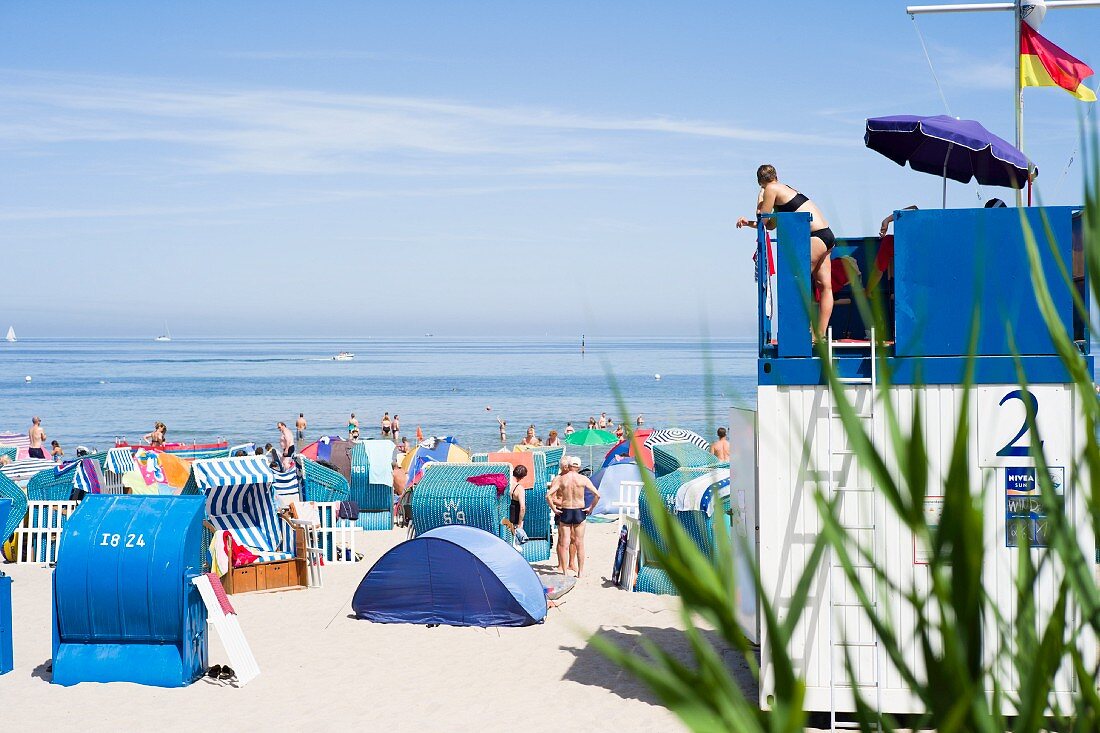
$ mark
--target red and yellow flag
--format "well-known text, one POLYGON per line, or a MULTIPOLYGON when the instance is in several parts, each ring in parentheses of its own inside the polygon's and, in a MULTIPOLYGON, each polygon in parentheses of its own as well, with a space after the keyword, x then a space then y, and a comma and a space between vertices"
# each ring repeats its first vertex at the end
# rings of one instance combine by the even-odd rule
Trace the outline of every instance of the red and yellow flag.
POLYGON ((1061 87, 1080 100, 1094 102, 1098 99, 1096 95, 1083 81, 1094 73, 1091 68, 1039 34, 1025 22, 1020 23, 1020 61, 1021 87, 1032 86, 1054 86, 1061 87))

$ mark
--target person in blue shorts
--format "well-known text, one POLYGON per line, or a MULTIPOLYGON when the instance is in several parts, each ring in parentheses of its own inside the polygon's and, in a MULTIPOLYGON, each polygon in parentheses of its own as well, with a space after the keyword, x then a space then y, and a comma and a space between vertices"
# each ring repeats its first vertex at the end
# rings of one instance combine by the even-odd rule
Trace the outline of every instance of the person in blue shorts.
POLYGON ((566 574, 568 569, 573 569, 579 579, 583 573, 585 556, 584 538, 585 522, 588 515, 599 501, 599 493, 588 477, 580 473, 581 465, 580 457, 571 456, 563 459, 563 473, 554 479, 547 493, 548 501, 557 518, 559 535, 557 548, 559 573, 566 574), (570 560, 571 552, 575 551, 575 566, 570 560), (591 505, 585 501, 590 492, 591 505))

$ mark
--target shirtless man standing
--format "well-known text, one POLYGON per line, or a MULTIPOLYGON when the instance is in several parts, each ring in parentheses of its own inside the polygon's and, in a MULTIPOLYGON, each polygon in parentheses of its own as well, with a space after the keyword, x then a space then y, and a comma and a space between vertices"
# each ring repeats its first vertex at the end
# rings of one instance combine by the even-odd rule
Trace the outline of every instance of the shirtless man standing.
POLYGON ((305 440, 305 431, 307 427, 307 422, 304 417, 304 413, 300 413, 296 421, 296 447, 300 449, 305 440))
POLYGON ((41 426, 41 419, 35 415, 32 419, 32 425, 28 432, 29 442, 29 457, 35 458, 46 459, 44 444, 47 436, 41 426))
POLYGON ((558 555, 558 571, 564 575, 567 571, 568 558, 571 545, 575 545, 577 556, 576 576, 580 578, 583 574, 585 555, 584 541, 585 519, 599 501, 598 490, 587 477, 579 473, 581 466, 580 458, 572 455, 568 459, 568 471, 557 477, 551 485, 547 495, 548 501, 557 518, 559 528, 558 555), (592 505, 586 505, 586 491, 593 493, 592 505))
POLYGON ((289 429, 284 422, 277 422, 277 428, 280 434, 280 453, 283 458, 291 457, 294 451, 294 442, 293 437, 289 429))
POLYGON ((723 427, 718 427, 717 432, 718 439, 711 447, 711 453, 720 461, 724 462, 729 460, 730 452, 729 442, 727 438, 727 430, 723 427))

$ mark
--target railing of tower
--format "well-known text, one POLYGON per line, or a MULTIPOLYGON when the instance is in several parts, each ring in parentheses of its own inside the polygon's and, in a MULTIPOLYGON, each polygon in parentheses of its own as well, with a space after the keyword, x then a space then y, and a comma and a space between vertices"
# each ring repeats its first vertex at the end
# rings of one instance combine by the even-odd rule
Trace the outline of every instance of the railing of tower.
POLYGON ((756 223, 757 229, 757 248, 755 257, 758 304, 758 350, 761 357, 775 352, 776 340, 774 336, 775 318, 775 310, 774 276, 776 271, 775 264, 774 243, 765 223, 772 215, 759 215, 756 223))

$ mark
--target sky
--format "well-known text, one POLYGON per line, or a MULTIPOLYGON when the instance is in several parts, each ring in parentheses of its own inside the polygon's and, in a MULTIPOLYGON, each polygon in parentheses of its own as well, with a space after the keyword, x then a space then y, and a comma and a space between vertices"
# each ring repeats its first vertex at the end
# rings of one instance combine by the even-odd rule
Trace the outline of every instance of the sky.
MULTIPOLYGON (((755 168, 766 161, 822 208, 837 236, 867 236, 894 207, 939 205, 939 179, 902 168, 862 146, 864 119, 889 114, 941 114, 946 111, 914 26, 922 33, 951 114, 977 120, 1012 140, 1013 31, 1009 12, 921 16, 915 24, 895 0, 766 3, 698 2, 243 2, 100 2, 0 3, 0 329, 12 323, 21 337, 153 337, 168 323, 174 336, 467 336, 678 335, 753 337, 756 323, 751 231, 734 229, 736 218, 754 213, 755 168)), ((1040 169, 1038 188, 1044 203, 1080 203, 1081 162, 1070 164, 1088 106, 1055 88, 1025 91, 1025 150, 1040 169)), ((1040 31, 1065 49, 1100 69, 1100 10, 1050 10, 1040 31)), ((1006 190, 950 183, 949 206, 973 206, 1006 190)))

